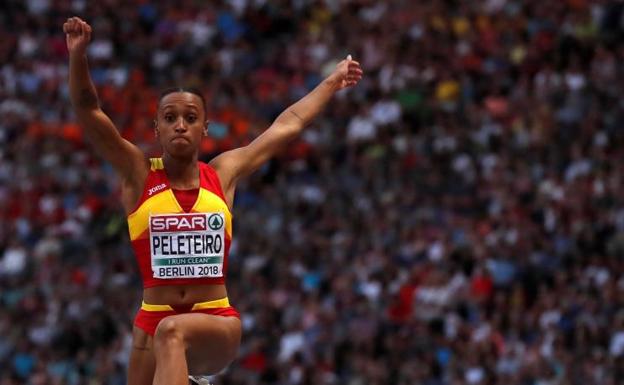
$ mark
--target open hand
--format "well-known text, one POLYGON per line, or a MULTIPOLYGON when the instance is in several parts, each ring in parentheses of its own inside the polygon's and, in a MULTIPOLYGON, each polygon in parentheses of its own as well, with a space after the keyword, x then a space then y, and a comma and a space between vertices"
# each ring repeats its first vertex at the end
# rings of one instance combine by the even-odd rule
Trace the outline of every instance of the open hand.
POLYGON ((71 17, 63 24, 63 30, 66 35, 66 42, 69 53, 76 53, 80 54, 84 53, 91 38, 92 29, 90 25, 78 17, 71 17))
POLYGON ((346 59, 338 63, 336 68, 334 72, 330 76, 335 83, 335 85, 338 90, 355 85, 362 79, 363 72, 358 61, 352 60, 351 55, 348 55, 346 59))

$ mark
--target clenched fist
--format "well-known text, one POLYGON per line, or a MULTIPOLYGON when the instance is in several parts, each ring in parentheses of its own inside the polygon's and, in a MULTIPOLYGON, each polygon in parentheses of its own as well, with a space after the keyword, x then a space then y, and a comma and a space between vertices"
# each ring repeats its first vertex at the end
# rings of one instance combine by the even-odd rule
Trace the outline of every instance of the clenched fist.
POLYGON ((72 54, 84 54, 87 46, 91 38, 92 29, 90 25, 78 17, 74 17, 67 19, 63 26, 63 30, 66 35, 66 42, 68 50, 72 54))
POLYGON ((351 55, 348 55, 346 59, 338 63, 336 68, 330 76, 330 78, 335 85, 338 90, 348 87, 356 85, 363 76, 363 72, 358 61, 352 60, 351 55))

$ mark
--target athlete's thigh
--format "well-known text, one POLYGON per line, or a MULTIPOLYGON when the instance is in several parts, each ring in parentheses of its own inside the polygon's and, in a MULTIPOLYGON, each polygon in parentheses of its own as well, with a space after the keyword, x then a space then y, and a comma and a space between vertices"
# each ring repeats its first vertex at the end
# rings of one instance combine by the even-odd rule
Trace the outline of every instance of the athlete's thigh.
POLYGON ((128 379, 128 385, 152 385, 155 369, 155 360, 152 342, 152 337, 139 328, 135 327, 133 329, 133 335, 132 348, 130 354, 127 379, 128 379))
POLYGON ((241 321, 235 317, 227 317, 197 313, 186 313, 165 318, 161 323, 173 321, 177 328, 183 333, 187 348, 186 358, 190 374, 213 374, 218 372, 228 365, 235 357, 240 343, 241 335, 241 321))

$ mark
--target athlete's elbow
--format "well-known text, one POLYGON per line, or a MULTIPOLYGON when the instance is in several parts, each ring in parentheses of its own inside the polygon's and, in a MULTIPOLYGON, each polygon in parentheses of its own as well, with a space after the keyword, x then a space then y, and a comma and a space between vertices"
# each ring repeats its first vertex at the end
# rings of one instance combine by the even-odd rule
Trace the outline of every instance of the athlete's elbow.
POLYGON ((98 115, 97 110, 79 109, 75 109, 74 113, 78 124, 87 135, 86 137, 95 136, 96 143, 100 138, 97 138, 98 135, 102 135, 102 121, 98 115))
POLYGON ((273 125, 287 127, 292 130, 301 131, 306 125, 309 121, 302 114, 295 112, 291 107, 280 114, 274 121, 273 125))
POLYGON ((71 99, 72 105, 77 114, 82 111, 91 111, 99 109, 99 100, 97 94, 95 90, 87 87, 80 90, 72 90, 71 95, 71 99))

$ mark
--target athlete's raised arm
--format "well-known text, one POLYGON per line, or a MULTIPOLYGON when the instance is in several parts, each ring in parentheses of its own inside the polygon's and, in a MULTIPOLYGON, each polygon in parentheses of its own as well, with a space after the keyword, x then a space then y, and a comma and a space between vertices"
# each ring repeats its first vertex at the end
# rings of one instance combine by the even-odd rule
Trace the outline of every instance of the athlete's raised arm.
POLYGON ((143 153, 139 148, 122 137, 111 120, 100 108, 97 94, 89 73, 86 53, 86 49, 91 37, 91 26, 77 17, 72 17, 64 23, 63 28, 69 53, 69 85, 70 97, 76 117, 86 136, 94 147, 97 153, 110 163, 122 178, 122 183, 131 190, 138 190, 129 195, 135 195, 142 189, 143 183, 149 170, 149 164, 143 153))
POLYGON ((210 162, 219 175, 228 203, 231 204, 237 181, 242 177, 249 175, 260 167, 286 145, 300 134, 306 125, 318 115, 336 92, 344 88, 357 84, 362 77, 363 73, 358 62, 351 59, 350 54, 346 59, 340 62, 332 74, 325 79, 311 92, 282 112, 266 131, 248 145, 240 148, 225 152, 216 157, 210 162))

